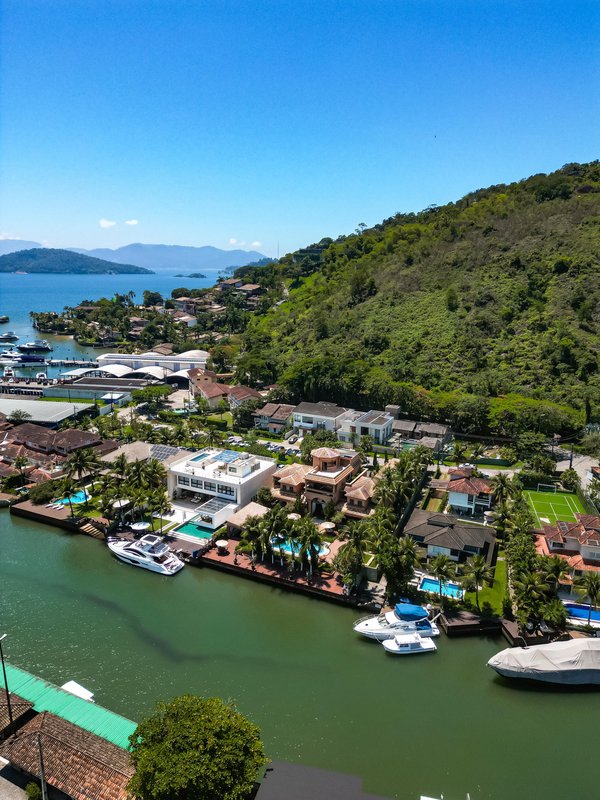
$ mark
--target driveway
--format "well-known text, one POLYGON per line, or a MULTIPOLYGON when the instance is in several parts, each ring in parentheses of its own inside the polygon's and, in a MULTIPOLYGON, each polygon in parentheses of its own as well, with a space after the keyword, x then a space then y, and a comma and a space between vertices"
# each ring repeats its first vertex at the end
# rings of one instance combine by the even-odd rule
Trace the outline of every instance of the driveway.
MULTIPOLYGON (((592 466, 598 467, 599 463, 598 460, 587 456, 575 454, 573 458, 573 467, 579 476, 581 481, 582 487, 586 488, 589 483, 588 473, 592 466)), ((563 471, 569 468, 569 459, 557 462, 557 471, 563 471)))

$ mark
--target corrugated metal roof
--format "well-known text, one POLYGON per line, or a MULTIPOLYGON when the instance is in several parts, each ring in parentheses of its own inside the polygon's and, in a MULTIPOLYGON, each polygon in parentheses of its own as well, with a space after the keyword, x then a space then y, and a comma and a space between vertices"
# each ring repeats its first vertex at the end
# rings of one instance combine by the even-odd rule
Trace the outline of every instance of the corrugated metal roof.
POLYGON ((137 726, 134 722, 94 703, 81 699, 54 685, 19 668, 6 664, 8 683, 10 691, 31 702, 35 711, 39 712, 48 711, 123 748, 128 749, 128 738, 134 731, 137 726))

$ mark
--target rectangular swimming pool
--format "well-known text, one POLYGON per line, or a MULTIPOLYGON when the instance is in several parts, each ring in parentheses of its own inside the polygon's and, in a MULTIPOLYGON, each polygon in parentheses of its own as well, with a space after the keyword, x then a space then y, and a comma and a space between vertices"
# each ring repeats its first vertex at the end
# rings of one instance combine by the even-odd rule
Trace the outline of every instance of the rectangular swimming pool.
MULTIPOLYGON (((464 589, 458 584, 451 582, 442 584, 442 596, 449 597, 455 599, 462 599, 464 595, 464 589)), ((418 588, 421 591, 439 595, 439 581, 432 577, 426 576, 421 579, 418 588)))
MULTIPOLYGON (((565 602, 564 604, 568 614, 568 616, 577 620, 581 620, 587 624, 588 616, 590 613, 589 606, 585 604, 580 604, 565 602)), ((600 610, 592 608, 590 619, 593 622, 600 623, 600 610)))
POLYGON ((189 521, 179 526, 172 531, 173 534, 181 533, 186 535, 195 537, 201 539, 210 539, 214 533, 213 530, 193 521, 189 521))

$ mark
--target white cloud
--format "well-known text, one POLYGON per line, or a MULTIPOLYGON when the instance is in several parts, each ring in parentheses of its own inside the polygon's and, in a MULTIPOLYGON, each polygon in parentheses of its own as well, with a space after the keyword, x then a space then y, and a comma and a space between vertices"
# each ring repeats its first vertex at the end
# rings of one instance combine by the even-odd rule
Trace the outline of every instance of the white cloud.
POLYGON ((116 221, 109 220, 104 218, 99 219, 99 224, 101 228, 106 229, 111 228, 117 224, 116 221))
POLYGON ((125 224, 129 226, 133 226, 138 225, 139 221, 136 219, 125 220, 125 224))
POLYGON ((229 238, 229 243, 230 245, 234 245, 237 244, 237 239, 233 237, 229 238))
POLYGON ((18 241, 22 240, 22 237, 15 236, 10 234, 10 233, 9 233, 4 232, 0 233, 0 240, 14 240, 18 241))
POLYGON ((253 241, 251 246, 254 247, 260 247, 262 243, 259 241, 253 241))

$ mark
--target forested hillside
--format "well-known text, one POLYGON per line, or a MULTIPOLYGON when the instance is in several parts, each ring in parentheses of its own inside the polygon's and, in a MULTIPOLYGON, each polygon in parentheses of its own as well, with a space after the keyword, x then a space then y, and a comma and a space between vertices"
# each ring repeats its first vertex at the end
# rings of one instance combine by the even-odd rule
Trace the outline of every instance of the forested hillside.
POLYGON ((460 428, 508 432, 525 424, 540 430, 574 430, 600 413, 600 164, 596 162, 586 165, 570 164, 553 173, 473 192, 457 202, 411 214, 398 214, 369 230, 361 225, 354 235, 324 241, 283 258, 278 265, 265 268, 289 281, 289 300, 254 318, 244 334, 244 349, 237 372, 251 379, 278 380, 289 387, 296 397, 330 399, 345 404, 380 407, 389 402, 399 402, 407 411, 451 420, 460 428))
POLYGON ((11 253, 0 256, 0 272, 54 273, 59 274, 151 274, 150 270, 135 265, 114 263, 62 249, 44 248, 35 248, 11 253))

